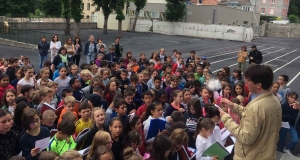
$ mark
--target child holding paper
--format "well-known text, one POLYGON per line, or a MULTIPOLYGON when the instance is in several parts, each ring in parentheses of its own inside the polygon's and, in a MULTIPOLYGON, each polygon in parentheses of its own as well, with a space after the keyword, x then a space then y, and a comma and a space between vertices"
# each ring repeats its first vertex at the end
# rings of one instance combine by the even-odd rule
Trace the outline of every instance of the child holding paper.
MULTIPOLYGON (((147 138, 150 127, 151 121, 153 119, 162 119, 160 120, 165 121, 162 117, 162 108, 161 104, 157 102, 154 102, 150 104, 147 109, 145 116, 143 117, 144 119, 143 125, 144 127, 144 133, 146 140, 146 144, 148 144, 152 143, 155 137, 147 138)), ((157 133, 158 135, 158 132, 157 133)))
POLYGON ((214 104, 208 103, 210 104, 205 104, 205 106, 206 118, 210 118, 216 125, 215 126, 212 134, 210 138, 211 138, 211 142, 212 144, 216 142, 217 141, 218 141, 223 145, 224 145, 226 141, 223 142, 221 138, 221 131, 218 125, 217 125, 220 121, 220 113, 218 109, 219 108, 213 105, 214 104))
POLYGON ((40 120, 39 113, 36 109, 31 108, 24 110, 24 112, 22 118, 22 125, 26 131, 21 137, 19 142, 19 146, 22 152, 22 156, 27 160, 37 160, 38 158, 38 153, 42 150, 47 148, 40 148, 43 146, 36 146, 36 141, 44 139, 48 137, 50 137, 50 133, 48 129, 40 126, 40 120))
POLYGON ((215 125, 215 124, 211 119, 207 118, 204 118, 200 117, 197 123, 196 130, 194 137, 195 139, 196 137, 196 159, 199 160, 218 160, 218 157, 216 156, 210 157, 206 157, 202 155, 205 150, 210 146, 212 145, 210 136, 212 135, 215 125))

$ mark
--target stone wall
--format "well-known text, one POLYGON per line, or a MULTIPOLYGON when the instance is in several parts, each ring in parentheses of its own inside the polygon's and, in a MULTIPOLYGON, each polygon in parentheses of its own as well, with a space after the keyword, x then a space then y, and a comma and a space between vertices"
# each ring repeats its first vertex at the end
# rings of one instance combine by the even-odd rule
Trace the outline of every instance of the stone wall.
POLYGON ((268 37, 278 37, 295 38, 300 38, 300 24, 298 23, 284 24, 280 24, 268 23, 266 26, 265 36, 268 37))
MULTIPOLYGON (((65 28, 65 23, 61 22, 22 22, 18 23, 10 22, 9 25, 13 26, 18 29, 35 30, 54 30, 52 29, 59 30, 64 30, 65 28)), ((96 29, 97 27, 97 23, 95 22, 87 22, 85 23, 81 23, 81 29, 96 29)), ((71 29, 74 29, 74 23, 71 23, 71 29)))

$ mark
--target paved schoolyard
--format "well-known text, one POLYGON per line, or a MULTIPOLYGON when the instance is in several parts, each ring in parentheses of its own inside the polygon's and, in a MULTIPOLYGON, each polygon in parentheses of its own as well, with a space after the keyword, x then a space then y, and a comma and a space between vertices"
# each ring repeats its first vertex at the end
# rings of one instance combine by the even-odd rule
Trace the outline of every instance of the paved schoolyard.
MULTIPOLYGON (((145 53, 149 59, 153 51, 157 51, 161 48, 165 48, 167 55, 171 55, 173 50, 176 49, 183 53, 183 58, 188 57, 190 51, 195 50, 197 55, 202 56, 206 56, 209 62, 211 62, 211 70, 215 73, 224 66, 229 66, 232 70, 236 68, 237 53, 241 46, 246 45, 249 49, 251 45, 255 44, 260 51, 262 51, 263 57, 263 63, 271 66, 274 72, 274 80, 276 80, 279 74, 285 74, 289 76, 290 80, 289 84, 290 88, 300 94, 300 60, 300 39, 275 38, 265 37, 259 37, 251 43, 238 42, 232 41, 225 41, 210 39, 203 39, 191 37, 175 36, 147 33, 138 33, 124 32, 121 41, 124 48, 124 52, 128 51, 132 51, 134 57, 139 58, 140 53, 145 53)), ((38 56, 36 51, 11 47, 0 45, 0 57, 4 57, 8 58, 12 56, 19 57, 20 54, 25 55, 29 57, 34 66, 38 66, 38 56)), ((108 46, 112 43, 117 35, 117 31, 109 31, 108 34, 103 34, 101 29, 90 29, 88 30, 82 30, 81 38, 84 43, 88 40, 89 35, 94 35, 96 39, 98 38, 102 38, 104 43, 108 46)), ((55 30, 48 30, 43 32, 58 34, 63 34, 63 31, 55 30)), ((300 153, 300 145, 298 145, 294 153, 300 153)), ((84 56, 80 59, 85 63, 85 58, 84 56)), ((36 39, 37 43, 40 39, 36 39)), ((283 159, 287 159, 285 156, 283 159)))

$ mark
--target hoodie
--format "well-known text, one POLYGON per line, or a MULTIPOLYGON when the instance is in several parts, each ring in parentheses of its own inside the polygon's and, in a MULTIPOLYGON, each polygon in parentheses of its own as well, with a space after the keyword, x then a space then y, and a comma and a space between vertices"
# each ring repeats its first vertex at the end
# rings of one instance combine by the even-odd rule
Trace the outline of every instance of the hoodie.
POLYGON ((0 100, 2 100, 2 98, 6 90, 10 89, 15 90, 15 88, 9 84, 7 85, 9 86, 4 87, 0 87, 0 100))
MULTIPOLYGON (((153 142, 155 138, 156 137, 149 138, 151 139, 146 139, 148 135, 148 132, 150 127, 150 123, 152 119, 155 119, 151 117, 153 116, 150 115, 147 120, 143 122, 144 130, 144 135, 146 140, 146 144, 149 144, 153 142)), ((161 117, 162 118, 157 118, 162 120, 165 121, 165 119, 164 119, 161 117)))

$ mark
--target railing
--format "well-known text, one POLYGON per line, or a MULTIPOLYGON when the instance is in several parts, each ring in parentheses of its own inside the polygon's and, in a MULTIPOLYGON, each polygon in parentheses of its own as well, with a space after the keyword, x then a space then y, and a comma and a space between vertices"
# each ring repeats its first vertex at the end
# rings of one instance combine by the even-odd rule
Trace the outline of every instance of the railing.
MULTIPOLYGON (((3 22, 0 22, 0 38, 13 40, 15 41, 27 43, 32 44, 38 44, 38 41, 39 43, 41 37, 44 36, 49 43, 52 39, 54 35, 53 33, 49 33, 40 31, 30 30, 25 30, 17 28, 18 24, 17 26, 16 22, 14 26, 12 22, 8 27, 6 26, 5 26, 3 22)), ((63 34, 54 34, 58 36, 59 40, 60 41, 64 44, 69 36, 67 36, 63 34)))
MULTIPOLYGON (((7 17, 5 18, 7 22, 65 22, 65 19, 63 18, 37 18, 21 17, 7 17)), ((85 23, 86 22, 92 22, 92 18, 84 18, 80 20, 82 21, 81 22, 85 23)), ((71 18, 71 22, 74 22, 73 18, 72 20, 71 18)))

